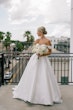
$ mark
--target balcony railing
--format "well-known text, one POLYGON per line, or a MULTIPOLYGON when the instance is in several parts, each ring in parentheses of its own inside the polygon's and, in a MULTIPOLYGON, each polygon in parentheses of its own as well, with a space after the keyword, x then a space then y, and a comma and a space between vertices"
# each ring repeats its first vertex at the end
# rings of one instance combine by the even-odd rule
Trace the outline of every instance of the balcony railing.
POLYGON ((0 53, 0 87, 3 83, 4 85, 4 54, 0 53))
MULTIPOLYGON (((4 83, 7 84, 14 84, 12 83, 17 84, 19 82, 24 70, 25 70, 25 68, 32 54, 33 53, 4 53, 3 55, 4 59, 3 57, 4 61, 4 66, 3 64, 4 68, 4 83)), ((73 54, 69 54, 61 53, 63 54, 59 53, 54 53, 48 56, 48 60, 50 60, 51 64, 53 69, 58 83, 62 84, 66 84, 64 85, 71 83, 73 83, 72 78, 73 76, 72 75, 73 69, 72 71, 73 61, 73 54)))

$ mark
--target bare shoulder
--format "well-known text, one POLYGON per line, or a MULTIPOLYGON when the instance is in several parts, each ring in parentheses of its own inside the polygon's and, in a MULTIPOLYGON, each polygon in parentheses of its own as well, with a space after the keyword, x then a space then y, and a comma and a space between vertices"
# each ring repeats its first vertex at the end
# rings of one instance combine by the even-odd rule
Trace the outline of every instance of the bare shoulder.
POLYGON ((46 39, 46 44, 48 45, 52 45, 50 40, 47 38, 46 39))
POLYGON ((34 44, 39 43, 39 39, 36 39, 34 42, 34 44))

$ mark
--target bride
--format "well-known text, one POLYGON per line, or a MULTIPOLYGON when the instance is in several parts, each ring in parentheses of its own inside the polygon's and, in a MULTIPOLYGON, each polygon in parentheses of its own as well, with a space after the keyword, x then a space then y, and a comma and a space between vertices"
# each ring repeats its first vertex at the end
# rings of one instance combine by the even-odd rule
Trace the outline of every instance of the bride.
MULTIPOLYGON (((19 83, 18 84, 14 89, 13 87, 13 98, 17 98, 26 101, 24 102, 29 102, 35 104, 52 105, 55 103, 60 103, 62 102, 61 98, 61 94, 59 88, 59 87, 55 78, 53 68, 52 69, 51 64, 48 58, 48 55, 52 54, 51 53, 51 48, 50 50, 49 48, 47 53, 42 55, 34 53, 31 57, 24 71, 19 83), (38 58, 39 56, 39 60, 38 58)), ((37 31, 37 35, 39 36, 39 40, 38 38, 34 43, 34 45, 38 44, 40 45, 44 45, 42 44, 49 46, 51 46, 51 44, 50 40, 45 37, 45 34, 47 34, 47 32, 45 28, 46 27, 40 26, 42 27, 39 27, 37 31)))

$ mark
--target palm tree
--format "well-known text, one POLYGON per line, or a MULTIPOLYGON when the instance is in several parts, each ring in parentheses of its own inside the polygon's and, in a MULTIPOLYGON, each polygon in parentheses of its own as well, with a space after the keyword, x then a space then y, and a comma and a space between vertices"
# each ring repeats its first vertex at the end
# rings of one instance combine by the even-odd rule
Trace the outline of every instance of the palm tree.
POLYGON ((25 37, 27 37, 27 42, 29 42, 29 38, 31 34, 31 32, 29 31, 25 31, 24 36, 25 37))
POLYGON ((3 44, 4 42, 4 45, 6 48, 7 51, 7 47, 10 46, 11 40, 11 33, 10 32, 6 32, 5 36, 7 37, 5 38, 3 44))
POLYGON ((30 31, 25 31, 24 36, 25 37, 27 38, 26 44, 26 48, 28 48, 31 44, 32 46, 33 40, 34 42, 34 37, 31 33, 30 31))
POLYGON ((10 41, 11 35, 11 33, 10 32, 6 32, 6 35, 5 35, 10 41))
POLYGON ((1 44, 0 47, 3 52, 3 40, 5 36, 4 37, 5 33, 1 31, 0 32, 0 40, 1 44))
POLYGON ((5 33, 1 31, 0 32, 0 41, 4 39, 5 36, 4 35, 5 33))
POLYGON ((34 36, 32 34, 30 37, 30 42, 33 42, 34 40, 34 36))

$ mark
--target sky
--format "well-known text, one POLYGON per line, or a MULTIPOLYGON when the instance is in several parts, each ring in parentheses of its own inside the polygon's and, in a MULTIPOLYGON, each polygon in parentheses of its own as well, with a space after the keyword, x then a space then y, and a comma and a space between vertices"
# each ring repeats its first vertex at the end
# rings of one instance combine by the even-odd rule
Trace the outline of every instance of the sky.
POLYGON ((0 31, 6 32, 9 31, 12 33, 12 39, 17 40, 18 40, 22 41, 26 39, 23 36, 23 35, 27 30, 31 31, 31 32, 34 36, 36 40, 38 38, 37 33, 37 28, 41 26, 44 26, 46 29, 48 33, 47 36, 53 36, 57 37, 64 36, 70 37, 70 29, 71 25, 70 27, 71 19, 71 0, 0 0, 0 31))

